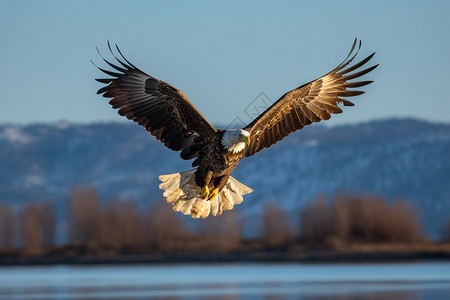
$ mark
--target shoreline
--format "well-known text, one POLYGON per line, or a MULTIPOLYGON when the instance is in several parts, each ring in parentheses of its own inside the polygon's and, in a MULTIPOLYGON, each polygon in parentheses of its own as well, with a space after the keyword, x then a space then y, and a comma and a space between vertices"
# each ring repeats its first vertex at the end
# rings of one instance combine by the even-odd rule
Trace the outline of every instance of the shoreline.
POLYGON ((300 263, 311 264, 334 263, 386 263, 428 261, 450 261, 450 251, 418 251, 398 252, 376 251, 369 252, 353 251, 321 251, 311 252, 269 251, 252 251, 221 253, 158 253, 118 255, 110 256, 88 255, 78 255, 74 256, 68 255, 4 255, 0 256, 0 266, 78 265, 110 265, 133 264, 187 264, 191 263, 200 264, 245 263, 300 263))

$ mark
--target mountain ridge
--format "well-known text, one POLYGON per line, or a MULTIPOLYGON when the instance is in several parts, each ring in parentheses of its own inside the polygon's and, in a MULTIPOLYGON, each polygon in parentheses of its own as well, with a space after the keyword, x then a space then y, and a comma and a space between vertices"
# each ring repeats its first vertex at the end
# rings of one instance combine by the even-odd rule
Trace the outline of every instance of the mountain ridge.
MULTIPOLYGON (((243 160, 233 172, 234 177, 255 190, 244 198, 244 203, 235 207, 245 219, 260 215, 263 207, 262 203, 274 201, 295 220, 299 208, 322 194, 330 196, 343 191, 351 191, 364 194, 378 194, 389 199, 404 198, 421 212, 427 233, 437 237, 441 224, 450 216, 450 204, 448 200, 450 171, 450 124, 428 122, 412 119, 388 119, 356 124, 331 127, 312 125, 292 134, 284 140, 254 156, 243 160)), ((0 169, 0 201, 18 204, 36 200, 50 199, 63 207, 58 210, 63 212, 71 187, 88 186, 96 189, 103 201, 111 198, 130 199, 144 205, 150 201, 162 201, 158 175, 183 171, 191 168, 190 161, 182 161, 177 152, 170 151, 136 124, 113 122, 81 125, 61 122, 52 124, 0 125, 0 161, 3 165, 0 169)))

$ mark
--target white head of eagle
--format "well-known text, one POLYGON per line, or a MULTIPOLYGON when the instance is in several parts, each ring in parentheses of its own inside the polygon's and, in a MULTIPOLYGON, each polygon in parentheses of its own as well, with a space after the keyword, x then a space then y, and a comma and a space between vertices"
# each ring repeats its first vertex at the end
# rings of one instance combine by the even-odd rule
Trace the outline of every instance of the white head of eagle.
POLYGON ((247 144, 248 145, 250 141, 250 134, 248 131, 241 129, 235 129, 231 130, 226 130, 222 138, 222 144, 224 148, 225 149, 234 153, 237 153, 245 149, 245 145, 247 144))

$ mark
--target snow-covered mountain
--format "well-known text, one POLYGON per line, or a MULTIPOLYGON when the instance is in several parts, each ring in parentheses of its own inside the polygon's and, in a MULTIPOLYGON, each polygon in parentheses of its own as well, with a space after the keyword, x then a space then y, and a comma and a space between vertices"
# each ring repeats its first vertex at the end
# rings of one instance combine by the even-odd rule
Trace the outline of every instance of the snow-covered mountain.
MULTIPOLYGON (((419 208, 428 232, 436 236, 441 225, 450 215, 450 125, 430 123, 408 119, 399 120, 395 119, 330 128, 314 125, 295 133, 276 145, 242 161, 232 175, 255 191, 244 198, 244 203, 236 207, 242 216, 249 217, 262 212, 262 201, 276 201, 285 211, 297 214, 299 207, 312 200, 320 193, 331 195, 343 191, 353 191, 366 194, 379 194, 389 199, 402 198, 419 208)), ((161 192, 158 188, 158 175, 182 171, 190 168, 190 162, 182 161, 176 152, 168 150, 136 124, 118 123, 83 125, 60 123, 23 126, 0 125, 0 201, 19 203, 32 200, 49 199, 63 207, 67 204, 69 187, 86 186, 95 188, 103 199, 116 198, 137 200, 142 204, 151 201, 161 201, 161 192)))

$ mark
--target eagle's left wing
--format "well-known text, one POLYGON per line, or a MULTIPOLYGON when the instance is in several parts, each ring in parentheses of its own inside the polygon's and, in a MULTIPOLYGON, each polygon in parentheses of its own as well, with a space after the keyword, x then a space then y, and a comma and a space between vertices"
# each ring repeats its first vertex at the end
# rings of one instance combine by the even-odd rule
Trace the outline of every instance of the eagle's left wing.
POLYGON ((128 61, 122 54, 116 45, 116 48, 123 60, 116 57, 108 42, 109 50, 120 65, 116 65, 103 59, 115 71, 110 71, 100 68, 99 69, 113 78, 95 79, 105 85, 96 92, 107 98, 112 98, 109 102, 113 108, 118 109, 118 113, 139 124, 171 150, 178 151, 182 150, 180 156, 184 159, 191 159, 197 157, 200 150, 207 146, 210 138, 214 136, 217 130, 208 122, 181 91, 169 84, 143 72, 128 61))
POLYGON ((272 145, 281 140, 289 134, 315 122, 329 119, 331 114, 337 114, 342 112, 338 104, 342 103, 345 106, 353 106, 353 103, 340 97, 349 97, 359 95, 365 93, 362 91, 347 89, 365 86, 373 81, 348 82, 348 81, 359 77, 375 69, 378 65, 373 66, 355 73, 348 74, 364 65, 373 57, 374 53, 353 66, 346 68, 357 54, 361 46, 361 41, 355 54, 352 55, 356 47, 357 42, 356 38, 346 59, 337 67, 326 75, 288 92, 252 122, 243 129, 250 131, 250 143, 246 150, 245 156, 248 157, 272 145))

